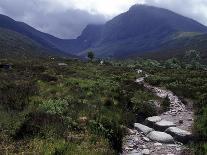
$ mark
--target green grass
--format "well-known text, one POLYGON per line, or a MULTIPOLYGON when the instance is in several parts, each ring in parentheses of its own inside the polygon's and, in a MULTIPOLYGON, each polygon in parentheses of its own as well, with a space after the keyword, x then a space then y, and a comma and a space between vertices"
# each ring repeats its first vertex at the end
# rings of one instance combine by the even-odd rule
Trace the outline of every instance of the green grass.
POLYGON ((125 133, 125 127, 131 127, 136 120, 136 113, 142 119, 155 113, 149 112, 155 109, 145 108, 149 106, 149 100, 157 99, 151 93, 147 92, 140 86, 135 83, 136 75, 135 71, 129 67, 125 67, 108 65, 100 65, 95 62, 91 63, 69 60, 49 60, 45 59, 33 60, 30 59, 26 61, 2 60, 13 64, 13 70, 0 70, 0 77, 1 81, 0 88, 1 93, 0 110, 0 125, 2 129, 0 133, 1 137, 6 137, 8 138, 0 143, 0 147, 9 151, 9 153, 34 152, 38 152, 42 154, 115 154, 121 151, 122 139, 125 133), (64 61, 69 66, 58 66, 57 63, 64 61), (145 109, 148 114, 144 115, 141 109, 145 109))

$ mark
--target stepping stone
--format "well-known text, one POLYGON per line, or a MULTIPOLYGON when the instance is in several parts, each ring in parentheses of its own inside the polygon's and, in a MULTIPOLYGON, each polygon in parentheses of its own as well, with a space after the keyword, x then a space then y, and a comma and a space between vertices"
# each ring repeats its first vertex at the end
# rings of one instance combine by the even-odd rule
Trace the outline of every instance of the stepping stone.
POLYGON ((181 143, 186 143, 190 141, 192 137, 192 134, 190 132, 180 129, 176 127, 172 127, 168 128, 165 132, 171 135, 178 141, 183 142, 181 143))
POLYGON ((173 143, 174 141, 173 137, 170 135, 164 132, 153 131, 151 132, 147 135, 148 138, 154 141, 161 143, 173 143))
POLYGON ((164 131, 168 128, 170 127, 174 127, 177 125, 172 122, 164 120, 160 120, 162 121, 155 123, 155 125, 156 129, 160 131, 164 131))
POLYGON ((162 118, 158 116, 155 116, 151 117, 146 118, 146 120, 145 121, 148 126, 153 127, 154 127, 154 124, 161 121, 162 119, 162 118))
POLYGON ((139 131, 144 133, 146 135, 152 131, 154 131, 154 129, 150 128, 147 126, 143 125, 139 123, 135 123, 134 126, 135 129, 139 131))

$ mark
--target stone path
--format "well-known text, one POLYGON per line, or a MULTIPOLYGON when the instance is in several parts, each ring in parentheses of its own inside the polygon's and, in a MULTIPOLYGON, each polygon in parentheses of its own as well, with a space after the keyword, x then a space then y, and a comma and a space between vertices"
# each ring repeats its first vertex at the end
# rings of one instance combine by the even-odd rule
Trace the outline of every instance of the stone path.
POLYGON ((190 141, 192 137, 191 132, 193 121, 193 114, 192 110, 184 105, 179 98, 175 95, 171 91, 156 87, 150 85, 144 82, 144 77, 139 78, 135 81, 140 84, 143 84, 145 88, 149 90, 159 97, 164 98, 168 97, 170 101, 170 110, 158 116, 151 117, 147 118, 144 124, 134 123, 134 129, 128 129, 128 135, 124 138, 123 143, 123 155, 181 155, 183 151, 187 149, 184 144, 190 141))

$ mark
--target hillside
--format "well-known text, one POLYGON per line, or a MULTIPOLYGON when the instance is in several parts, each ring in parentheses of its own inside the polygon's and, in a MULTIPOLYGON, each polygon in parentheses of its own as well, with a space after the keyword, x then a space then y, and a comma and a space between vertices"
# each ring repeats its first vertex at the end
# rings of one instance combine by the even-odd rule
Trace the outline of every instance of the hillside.
POLYGON ((119 15, 115 17, 111 20, 102 25, 89 25, 83 30, 81 35, 75 39, 60 39, 48 34, 39 31, 24 23, 16 21, 4 15, 0 15, 0 27, 8 29, 19 33, 30 38, 47 49, 51 51, 56 51, 60 53, 64 53, 76 55, 84 57, 86 55, 87 51, 91 49, 95 52, 97 57, 118 58, 124 58, 132 56, 139 56, 148 52, 153 51, 162 51, 161 49, 169 50, 170 49, 178 49, 180 44, 182 44, 182 40, 180 38, 180 34, 202 34, 207 33, 207 27, 189 18, 184 17, 169 10, 164 9, 150 6, 142 5, 136 5, 131 7, 128 11, 119 15), (175 43, 169 43, 171 42, 177 42, 175 43))
MULTIPOLYGON (((21 58, 34 57, 34 56, 38 57, 45 56, 51 54, 51 50, 50 52, 43 47, 39 44, 35 42, 29 38, 13 31, 5 29, 0 28, 0 57, 3 58, 17 58, 15 57, 21 58)), ((54 52, 53 54, 55 54, 54 52)))
MULTIPOLYGON (((99 25, 99 31, 97 31, 99 38, 96 38, 95 42, 87 45, 89 47, 84 49, 86 50, 92 48, 98 56, 103 57, 123 58, 132 55, 137 55, 145 53, 149 51, 155 50, 160 48, 160 46, 173 40, 181 33, 196 33, 201 34, 207 32, 207 28, 206 27, 191 19, 184 17, 173 12, 165 9, 148 6, 142 5, 135 5, 126 12, 114 18, 101 27, 99 25)), ((95 34, 87 27, 79 38, 80 38, 86 34, 92 36, 95 34)), ((84 41, 88 42, 87 37, 84 41)), ((82 45, 83 41, 78 43, 82 45)), ((80 52, 80 54, 84 54, 84 52, 80 52)), ((75 54, 78 51, 74 50, 75 54)), ((74 41, 79 41, 78 39, 74 41)))
POLYGON ((181 58, 183 57, 186 51, 191 50, 196 50, 200 52, 200 54, 202 62, 206 64, 207 60, 207 35, 205 34, 201 35, 186 36, 178 38, 177 38, 166 43, 161 45, 160 48, 154 51, 141 55, 140 56, 147 58, 149 58, 159 60, 164 60, 172 58, 172 57, 181 58))
POLYGON ((41 32, 30 26, 22 22, 19 22, 12 19, 4 15, 0 15, 0 28, 8 29, 23 35, 31 39, 39 44, 49 51, 55 51, 59 53, 61 55, 65 55, 65 53, 63 49, 62 51, 62 46, 63 48, 66 43, 67 45, 67 40, 63 40, 55 37, 46 33, 41 32), (59 45, 60 42, 61 45, 59 45), (61 46, 61 49, 60 47, 61 46))

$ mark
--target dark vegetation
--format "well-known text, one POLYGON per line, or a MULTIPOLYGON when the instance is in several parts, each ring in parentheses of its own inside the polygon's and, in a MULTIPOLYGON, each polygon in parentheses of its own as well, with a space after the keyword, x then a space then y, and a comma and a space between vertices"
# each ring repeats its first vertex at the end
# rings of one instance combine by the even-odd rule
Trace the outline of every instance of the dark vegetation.
POLYGON ((101 65, 96 62, 83 62, 76 60, 65 60, 57 59, 53 60, 44 58, 46 59, 31 59, 18 61, 14 59, 2 59, 0 63, 12 64, 12 68, 0 68, 0 124, 1 128, 0 133, 0 153, 30 153, 34 152, 42 154, 116 154, 121 151, 122 139, 125 133, 125 128, 132 126, 136 119, 140 121, 157 113, 150 100, 157 99, 150 93, 145 91, 142 87, 135 84, 136 72, 128 67, 117 67, 110 64, 101 65), (59 61, 68 64, 63 66, 58 65, 59 61))

